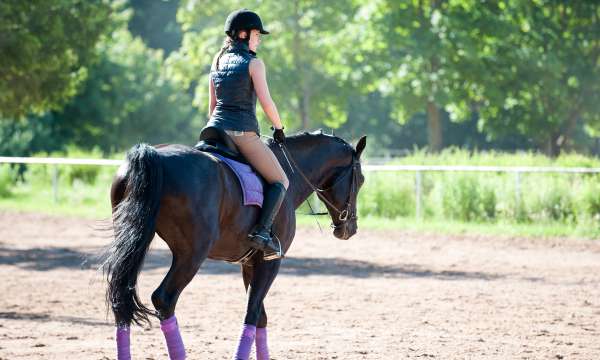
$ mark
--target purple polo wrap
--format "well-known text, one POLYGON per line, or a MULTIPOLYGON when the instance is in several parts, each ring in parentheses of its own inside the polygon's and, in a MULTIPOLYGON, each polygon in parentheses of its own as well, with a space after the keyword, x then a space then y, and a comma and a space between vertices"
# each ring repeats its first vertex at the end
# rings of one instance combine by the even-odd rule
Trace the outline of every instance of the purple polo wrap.
POLYGON ((267 328, 256 328, 256 337, 255 341, 256 349, 256 360, 270 360, 267 342, 267 328))
POLYGON ((165 338, 167 347, 168 348, 169 358, 172 360, 181 360, 185 359, 186 355, 185 350, 182 339, 180 334, 176 317, 175 315, 165 320, 161 321, 161 326, 160 326, 165 338))
POLYGON ((235 356, 235 360, 248 360, 250 356, 256 333, 256 327, 252 325, 244 324, 240 337, 237 350, 235 356))
POLYGON ((131 360, 130 347, 130 329, 128 326, 122 327, 117 326, 116 331, 117 353, 117 360, 131 360))

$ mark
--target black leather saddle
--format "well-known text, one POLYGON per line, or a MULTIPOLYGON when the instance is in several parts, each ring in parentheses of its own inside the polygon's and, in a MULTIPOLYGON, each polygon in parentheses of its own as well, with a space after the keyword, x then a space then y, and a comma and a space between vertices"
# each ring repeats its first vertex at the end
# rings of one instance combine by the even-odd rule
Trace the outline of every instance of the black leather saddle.
POLYGON ((204 127, 199 136, 199 142, 193 147, 201 152, 215 153, 245 164, 249 164, 242 154, 240 153, 235 144, 228 134, 223 129, 215 127, 204 127))

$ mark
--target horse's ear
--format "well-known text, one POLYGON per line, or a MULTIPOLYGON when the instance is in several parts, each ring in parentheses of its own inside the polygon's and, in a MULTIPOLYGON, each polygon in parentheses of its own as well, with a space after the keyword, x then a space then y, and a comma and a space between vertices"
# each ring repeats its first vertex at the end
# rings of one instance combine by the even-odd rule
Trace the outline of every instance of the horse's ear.
POLYGON ((360 158, 361 154, 366 146, 366 140, 367 136, 365 135, 359 139, 359 140, 356 146, 356 150, 357 158, 360 158))

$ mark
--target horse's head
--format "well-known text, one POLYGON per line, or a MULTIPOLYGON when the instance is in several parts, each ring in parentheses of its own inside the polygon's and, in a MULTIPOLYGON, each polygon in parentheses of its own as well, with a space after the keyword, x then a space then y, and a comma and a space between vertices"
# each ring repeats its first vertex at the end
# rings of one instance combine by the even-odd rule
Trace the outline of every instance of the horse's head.
POLYGON ((335 168, 333 174, 323 186, 323 191, 319 193, 319 196, 324 202, 332 219, 332 226, 334 230, 334 236, 340 239, 346 240, 357 232, 357 211, 356 206, 358 193, 364 182, 364 177, 361 170, 360 157, 366 145, 366 136, 362 136, 354 149, 351 145, 346 146, 345 154, 339 154, 350 160, 347 165, 335 168))

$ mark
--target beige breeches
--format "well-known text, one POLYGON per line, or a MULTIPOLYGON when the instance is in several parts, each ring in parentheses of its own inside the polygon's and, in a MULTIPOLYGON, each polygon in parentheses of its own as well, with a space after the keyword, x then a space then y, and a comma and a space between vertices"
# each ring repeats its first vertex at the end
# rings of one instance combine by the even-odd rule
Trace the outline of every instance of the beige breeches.
POLYGON ((231 131, 227 130, 226 132, 231 138, 242 154, 248 161, 265 179, 268 183, 281 182, 287 190, 289 185, 289 181, 278 160, 268 146, 262 142, 259 136, 254 132, 249 132, 231 131))

